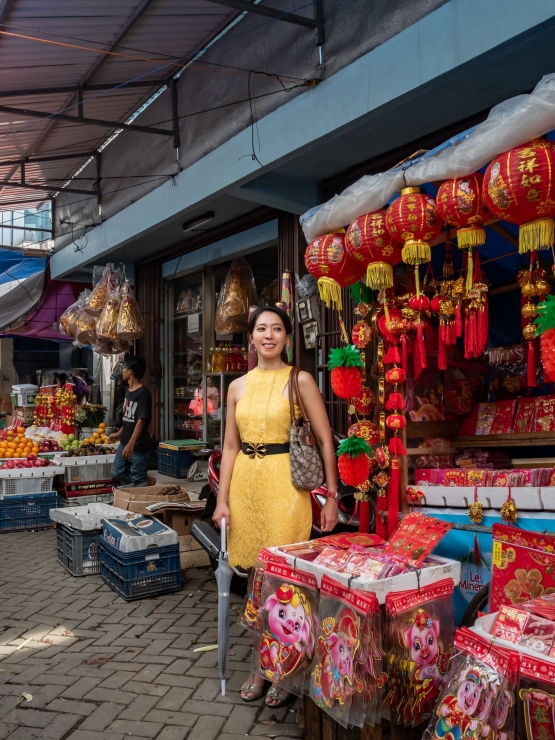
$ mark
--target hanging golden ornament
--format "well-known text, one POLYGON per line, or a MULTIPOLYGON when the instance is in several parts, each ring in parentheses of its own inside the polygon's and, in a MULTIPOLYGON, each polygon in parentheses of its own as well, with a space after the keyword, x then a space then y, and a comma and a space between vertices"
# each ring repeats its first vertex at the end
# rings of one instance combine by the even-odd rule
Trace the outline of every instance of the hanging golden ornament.
POLYGON ((469 517, 472 523, 477 524, 481 524, 483 520, 483 506, 482 502, 476 501, 469 505, 469 517))
POLYGON ((518 515, 518 511, 514 501, 509 493, 509 496, 502 506, 500 510, 500 514, 504 522, 508 524, 515 524, 518 515))

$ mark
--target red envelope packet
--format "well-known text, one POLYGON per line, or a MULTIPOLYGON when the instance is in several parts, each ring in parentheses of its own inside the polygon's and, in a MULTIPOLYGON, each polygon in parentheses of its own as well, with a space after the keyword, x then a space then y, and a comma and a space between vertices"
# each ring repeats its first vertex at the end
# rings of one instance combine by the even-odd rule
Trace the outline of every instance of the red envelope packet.
POLYGON ((476 430, 475 435, 489 435, 495 415, 496 409, 496 403, 482 403, 478 405, 476 430))
POLYGON ((519 641, 530 615, 528 612, 512 606, 503 605, 500 608, 492 630, 492 636, 499 638, 515 643, 519 641))
POLYGON ((553 395, 536 398, 535 432, 544 432, 555 431, 555 396, 553 395))
POLYGON ((497 402, 494 418, 490 430, 490 434, 510 434, 513 430, 515 413, 516 409, 516 399, 497 402))
POLYGON ((536 399, 525 398, 517 399, 517 404, 513 431, 516 433, 525 433, 533 431, 535 421, 536 399))

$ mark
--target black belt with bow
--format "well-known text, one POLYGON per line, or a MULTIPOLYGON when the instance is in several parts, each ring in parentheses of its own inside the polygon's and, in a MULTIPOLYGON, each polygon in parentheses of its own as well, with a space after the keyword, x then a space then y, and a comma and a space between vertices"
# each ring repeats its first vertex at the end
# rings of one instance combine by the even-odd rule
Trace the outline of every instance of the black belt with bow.
POLYGON ((290 452, 290 443, 276 444, 254 443, 247 443, 243 442, 241 445, 241 449, 243 453, 252 459, 258 458, 262 458, 268 455, 286 454, 290 452))

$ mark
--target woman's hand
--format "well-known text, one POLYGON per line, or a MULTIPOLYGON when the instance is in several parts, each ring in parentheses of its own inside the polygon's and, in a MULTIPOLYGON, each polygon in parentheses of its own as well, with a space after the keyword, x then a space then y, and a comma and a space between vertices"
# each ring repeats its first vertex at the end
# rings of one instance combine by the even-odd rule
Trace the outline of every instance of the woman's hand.
POLYGON ((229 509, 226 503, 218 501, 215 511, 212 518, 217 527, 221 528, 221 521, 225 518, 227 529, 231 528, 230 527, 230 514, 229 509))
POLYGON ((338 509, 337 500, 330 498, 328 498, 321 512, 321 528, 322 532, 329 532, 333 530, 337 523, 338 517, 338 509))

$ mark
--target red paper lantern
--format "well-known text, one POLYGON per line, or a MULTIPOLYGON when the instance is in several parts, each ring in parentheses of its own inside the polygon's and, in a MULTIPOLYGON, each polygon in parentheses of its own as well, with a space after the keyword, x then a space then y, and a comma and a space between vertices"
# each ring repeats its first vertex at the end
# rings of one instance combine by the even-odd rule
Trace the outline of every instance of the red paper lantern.
POLYGON ((401 190, 401 195, 389 208, 386 215, 386 226, 389 233, 395 241, 404 244, 402 251, 402 258, 405 263, 415 265, 431 261, 431 253, 430 242, 438 236, 442 228, 443 223, 438 214, 434 199, 428 196, 417 187, 409 187, 401 190))
POLYGON ((362 382, 360 370, 356 367, 337 367, 331 370, 330 376, 332 388, 334 392, 339 398, 348 399, 356 397, 360 394, 362 387, 362 382))
POLYGON ((393 286, 393 266, 402 261, 401 248, 397 245, 388 232, 385 225, 386 210, 381 209, 380 210, 360 216, 353 221, 348 228, 345 237, 345 245, 348 253, 362 265, 366 268, 366 282, 369 287, 376 290, 383 290, 393 286))
POLYGON ((372 446, 378 443, 380 438, 379 429, 377 425, 369 421, 363 420, 350 426, 347 432, 348 436, 355 436, 360 437, 366 440, 370 446, 372 446))
POLYGON ((305 265, 310 274, 318 279, 320 297, 328 307, 333 304, 339 311, 342 307, 341 288, 349 286, 361 278, 366 267, 349 256, 345 248, 343 233, 335 232, 314 239, 308 246, 305 253, 305 265))
POLYGON ((484 177, 483 194, 485 202, 490 211, 503 220, 519 225, 519 252, 523 253, 550 248, 554 242, 555 190, 555 147, 548 139, 539 138, 494 158, 489 164, 484 177))
POLYGON ((387 382, 392 385, 399 383, 403 383, 406 379, 406 375, 403 369, 399 367, 393 367, 386 371, 385 376, 387 382))
POLYGON ((359 319, 353 327, 351 334, 355 347, 362 348, 366 346, 372 337, 373 331, 366 321, 359 319))
POLYGON ((347 455, 341 455, 338 459, 338 466, 341 479, 346 485, 352 486, 356 486, 361 484, 368 479, 370 469, 367 455, 363 454, 358 457, 351 457, 347 455))
POLYGON ((401 414, 390 414, 386 420, 386 424, 390 430, 397 431, 403 429, 406 425, 406 421, 405 417, 401 414))
POLYGON ((374 392, 367 387, 363 387, 358 396, 354 399, 354 403, 356 411, 363 415, 370 415, 374 409, 376 398, 374 392))
POLYGON ((444 181, 439 188, 436 198, 436 204, 438 213, 443 220, 457 229, 457 240, 459 248, 468 248, 475 247, 485 244, 486 236, 483 224, 491 216, 484 202, 482 193, 483 187, 483 175, 478 172, 465 177, 461 177, 444 181))

